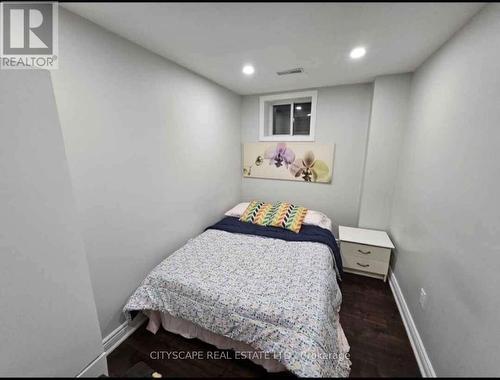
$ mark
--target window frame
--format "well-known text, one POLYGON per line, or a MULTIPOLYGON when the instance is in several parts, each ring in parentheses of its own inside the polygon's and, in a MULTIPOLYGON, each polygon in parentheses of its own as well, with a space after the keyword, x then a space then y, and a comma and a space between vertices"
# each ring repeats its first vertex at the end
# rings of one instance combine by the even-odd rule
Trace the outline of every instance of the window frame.
MULTIPOLYGON (((317 90, 313 90, 311 91, 307 91, 284 93, 262 96, 259 99, 259 141, 315 141, 315 135, 316 114, 317 96, 317 90), (268 129, 270 124, 266 125, 266 103, 273 102, 273 105, 283 104, 289 104, 291 108, 290 117, 290 134, 286 135, 266 135, 266 126, 268 129), (303 98, 311 98, 311 106, 310 127, 308 135, 293 135, 293 127, 294 103, 302 103, 304 102, 303 98)), ((269 107, 269 114, 268 123, 270 123, 272 132, 272 107, 269 107)))

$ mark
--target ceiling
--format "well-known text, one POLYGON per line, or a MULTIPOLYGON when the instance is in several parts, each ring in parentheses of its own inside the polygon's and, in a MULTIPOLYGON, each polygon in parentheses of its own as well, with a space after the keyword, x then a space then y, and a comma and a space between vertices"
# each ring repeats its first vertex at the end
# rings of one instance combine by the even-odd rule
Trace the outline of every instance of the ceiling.
POLYGON ((64 7, 140 45, 198 73, 240 94, 249 94, 373 81, 375 76, 413 71, 473 16, 485 4, 479 3, 65 3, 64 7), (364 58, 354 61, 349 58, 350 49, 359 45, 365 46, 368 52, 364 58), (275 72, 302 66, 305 73, 278 77, 275 72), (248 63, 255 66, 255 74, 249 77, 242 74, 242 66, 248 63))

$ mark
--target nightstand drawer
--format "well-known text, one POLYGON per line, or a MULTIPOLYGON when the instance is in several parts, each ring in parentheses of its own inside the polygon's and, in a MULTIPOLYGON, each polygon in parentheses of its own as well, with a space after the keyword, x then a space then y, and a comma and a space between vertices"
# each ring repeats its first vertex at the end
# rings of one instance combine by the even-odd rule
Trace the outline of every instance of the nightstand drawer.
POLYGON ((347 269, 352 269, 357 271, 361 271, 379 274, 384 276, 387 274, 388 270, 389 261, 386 262, 359 257, 351 255, 346 255, 342 254, 343 266, 347 269))
POLYGON ((365 259, 380 261, 385 263, 389 263, 391 251, 389 248, 385 248, 366 245, 354 243, 346 242, 341 242, 341 250, 343 256, 349 256, 354 258, 365 259))

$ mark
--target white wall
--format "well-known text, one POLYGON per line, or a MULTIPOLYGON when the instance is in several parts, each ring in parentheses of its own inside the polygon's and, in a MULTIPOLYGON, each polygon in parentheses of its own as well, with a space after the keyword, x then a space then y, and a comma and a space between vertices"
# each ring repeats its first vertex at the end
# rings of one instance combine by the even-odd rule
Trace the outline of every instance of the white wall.
POLYGON ((45 71, 25 70, 1 70, 0 75, 0 87, 7 91, 0 91, 0 113, 1 117, 0 138, 0 296, 2 310, 0 316, 0 376, 74 376, 103 352, 101 338, 84 249, 78 223, 77 215, 49 73, 45 71))
POLYGON ((106 336, 123 321, 121 310, 129 296, 150 270, 165 257, 219 218, 240 199, 240 97, 229 91, 69 12, 60 8, 59 39, 59 69, 51 72, 71 175, 80 214, 80 218, 102 332, 106 336))
POLYGON ((375 78, 367 150, 359 218, 359 226, 362 227, 386 230, 389 226, 393 195, 399 160, 401 146, 407 122, 408 106, 411 83, 411 74, 402 74, 384 76, 375 78))
MULTIPOLYGON (((242 178, 242 200, 250 200, 257 199, 267 201, 291 200, 306 207, 324 212, 333 220, 335 227, 340 224, 356 226, 358 221, 359 204, 365 157, 372 92, 372 84, 360 84, 362 85, 341 86, 322 88, 318 89, 317 115, 315 136, 318 143, 335 143, 335 152, 332 184, 308 183, 249 178, 242 178)), ((258 141, 259 119, 259 96, 245 96, 242 103, 241 138, 242 143, 258 141)))
POLYGON ((397 183, 390 231, 397 247, 395 272, 436 372, 440 376, 498 376, 500 369, 500 330, 498 321, 500 312, 499 281, 500 259, 500 208, 498 198, 500 191, 500 168, 498 155, 500 139, 500 4, 490 4, 474 17, 472 21, 438 51, 416 73, 413 80, 408 130, 403 147, 397 183), (425 288, 428 296, 428 306, 423 310, 418 305, 420 287, 425 288))

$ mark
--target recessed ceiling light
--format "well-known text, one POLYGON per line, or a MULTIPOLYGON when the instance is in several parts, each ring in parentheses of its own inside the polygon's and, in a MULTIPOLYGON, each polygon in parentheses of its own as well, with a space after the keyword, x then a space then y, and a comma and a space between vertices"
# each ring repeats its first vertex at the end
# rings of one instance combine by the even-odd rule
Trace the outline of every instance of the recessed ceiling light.
POLYGON ((358 59, 363 57, 366 53, 366 49, 363 47, 357 47, 353 49, 352 49, 350 53, 350 57, 353 59, 358 59))
POLYGON ((296 106, 295 109, 298 110, 302 110, 302 107, 300 106, 296 106))
POLYGON ((242 72, 246 75, 252 75, 255 71, 254 67, 251 65, 245 65, 242 70, 242 72))

